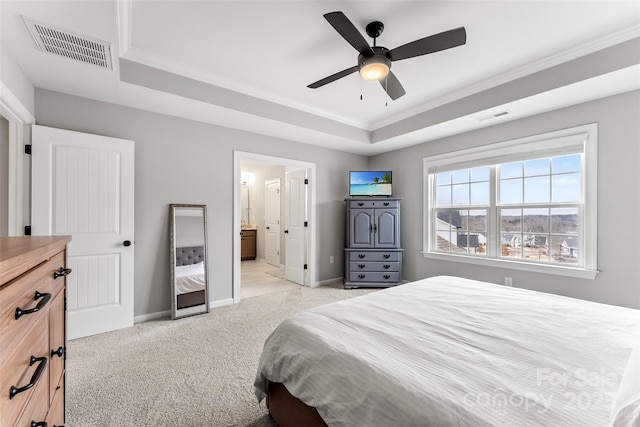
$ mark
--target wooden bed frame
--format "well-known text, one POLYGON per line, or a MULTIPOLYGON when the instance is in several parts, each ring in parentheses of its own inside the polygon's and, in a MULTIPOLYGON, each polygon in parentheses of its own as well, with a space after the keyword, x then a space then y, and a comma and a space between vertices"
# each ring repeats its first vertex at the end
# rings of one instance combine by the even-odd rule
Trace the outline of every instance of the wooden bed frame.
MULTIPOLYGON (((196 246, 194 247, 179 247, 175 249, 176 251, 175 256, 176 266, 180 266, 196 264, 204 260, 204 246, 196 246)), ((181 309, 199 305, 205 304, 206 300, 205 289, 181 294, 177 294, 177 309, 181 309)))
POLYGON ((327 425, 320 416, 315 408, 307 405, 292 395, 282 383, 273 383, 269 382, 267 386, 268 393, 266 400, 267 407, 271 416, 279 427, 298 427, 302 426, 309 427, 327 427, 327 425))

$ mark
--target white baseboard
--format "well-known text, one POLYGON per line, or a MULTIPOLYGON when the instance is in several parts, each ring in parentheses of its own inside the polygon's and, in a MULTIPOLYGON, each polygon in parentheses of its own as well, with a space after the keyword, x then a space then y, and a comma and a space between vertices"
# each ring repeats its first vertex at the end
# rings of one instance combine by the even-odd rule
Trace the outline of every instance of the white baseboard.
MULTIPOLYGON (((165 310, 163 311, 140 315, 134 317, 134 324, 136 324, 159 319, 171 317, 171 310, 165 310)), ((231 298, 220 300, 210 301, 210 309, 233 304, 233 299, 231 298)))
POLYGON ((312 285, 312 287, 323 286, 336 283, 337 282, 342 282, 343 280, 343 276, 335 278, 316 282, 312 285))
POLYGON ((136 324, 154 320, 157 320, 163 318, 170 318, 171 316, 171 310, 165 310, 163 311, 140 315, 134 317, 134 324, 136 324))

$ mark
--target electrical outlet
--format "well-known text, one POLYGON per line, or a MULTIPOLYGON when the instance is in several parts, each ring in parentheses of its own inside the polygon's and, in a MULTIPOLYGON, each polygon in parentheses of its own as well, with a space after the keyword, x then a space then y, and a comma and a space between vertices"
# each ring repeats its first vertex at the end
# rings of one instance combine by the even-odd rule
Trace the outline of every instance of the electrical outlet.
POLYGON ((513 281, 511 277, 505 277, 504 282, 505 286, 512 287, 513 285, 513 281))
POLYGON ((329 259, 330 264, 334 264, 335 260, 334 256, 330 256, 329 259))

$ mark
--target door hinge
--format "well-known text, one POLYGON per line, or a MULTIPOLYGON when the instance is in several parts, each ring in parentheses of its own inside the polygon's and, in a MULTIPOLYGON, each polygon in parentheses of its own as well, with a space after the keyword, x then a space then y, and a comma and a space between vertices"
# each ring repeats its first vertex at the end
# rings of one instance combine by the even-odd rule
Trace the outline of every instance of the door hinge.
POLYGON ((67 309, 67 299, 65 296, 64 301, 64 311, 68 310, 67 309))
POLYGON ((308 222, 306 221, 304 221, 304 227, 308 227, 308 222))
POLYGON ((305 263, 303 269, 307 270, 308 269, 308 265, 306 264, 305 263))
POLYGON ((309 181, 306 177, 304 180, 304 184, 309 184, 309 181))
POLYGON ((25 144, 24 148, 25 154, 27 154, 31 155, 32 153, 32 145, 30 144, 25 144))
POLYGON ((27 236, 31 236, 31 226, 29 225, 30 226, 25 226, 24 229, 24 235, 27 236))

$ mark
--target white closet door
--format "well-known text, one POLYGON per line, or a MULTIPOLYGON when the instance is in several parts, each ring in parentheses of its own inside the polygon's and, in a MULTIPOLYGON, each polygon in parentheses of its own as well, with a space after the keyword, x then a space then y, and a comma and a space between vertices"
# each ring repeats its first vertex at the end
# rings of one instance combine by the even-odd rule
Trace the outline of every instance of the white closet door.
POLYGON ((133 325, 134 289, 134 142, 131 141, 33 125, 32 138, 32 235, 72 235, 72 240, 68 247, 68 267, 74 271, 67 278, 68 339, 72 339, 127 327, 133 325))

